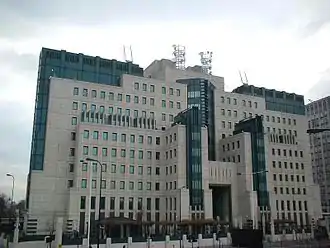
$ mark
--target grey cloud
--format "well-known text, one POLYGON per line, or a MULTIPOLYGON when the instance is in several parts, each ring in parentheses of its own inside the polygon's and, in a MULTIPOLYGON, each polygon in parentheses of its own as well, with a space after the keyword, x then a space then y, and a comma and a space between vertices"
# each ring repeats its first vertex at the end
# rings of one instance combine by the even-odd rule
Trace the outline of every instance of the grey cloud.
POLYGON ((273 26, 283 26, 291 16, 293 9, 292 1, 283 0, 271 1, 251 0, 247 2, 244 0, 208 0, 191 2, 187 0, 168 0, 162 4, 158 1, 142 0, 138 1, 134 0, 114 1, 116 0, 101 0, 94 2, 87 0, 74 1, 60 0, 45 1, 43 0, 2 0, 0 3, 0 23, 7 23, 0 27, 0 36, 14 38, 26 35, 34 35, 44 32, 51 32, 52 25, 58 26, 65 25, 93 25, 133 23, 149 23, 159 21, 178 22, 182 21, 196 23, 225 19, 230 19, 243 24, 247 23, 246 20, 253 21, 258 20, 263 23, 273 26), (46 29, 39 29, 42 25, 46 29))
POLYGON ((327 69, 327 70, 322 73, 322 75, 316 84, 312 86, 310 90, 308 91, 306 95, 307 95, 308 99, 316 100, 330 95, 330 68, 327 69))
MULTIPOLYGON (((19 199, 24 198, 25 192, 26 178, 29 166, 29 158, 31 134, 31 126, 32 120, 31 116, 24 115, 24 109, 22 105, 14 103, 7 103, 1 102, 0 108, 0 112, 6 114, 0 123, 0 133, 1 137, 0 148, 0 178, 5 177, 6 173, 11 173, 15 176, 16 188, 15 193, 19 199)), ((1 191, 8 193, 12 183, 8 180, 0 180, 0 185, 1 191)))
POLYGON ((17 71, 27 71, 31 72, 33 71, 37 71, 37 68, 38 58, 36 55, 32 54, 19 54, 13 50, 2 50, 4 51, 0 51, 0 64, 4 64, 8 65, 12 68, 17 71))
POLYGON ((15 175, 15 193, 18 199, 22 199, 25 197, 26 177, 28 172, 33 115, 34 92, 36 80, 35 81, 38 60, 36 55, 28 54, 19 54, 11 50, 2 50, 0 53, 0 80, 2 88, 0 95, 6 94, 4 97, 8 100, 0 99, 0 113, 2 113, 2 118, 0 124, 0 192, 10 193, 11 185, 9 178, 3 179, 7 173, 11 173, 15 175), (24 101, 18 97, 23 90, 24 92, 24 98, 28 101, 24 101))

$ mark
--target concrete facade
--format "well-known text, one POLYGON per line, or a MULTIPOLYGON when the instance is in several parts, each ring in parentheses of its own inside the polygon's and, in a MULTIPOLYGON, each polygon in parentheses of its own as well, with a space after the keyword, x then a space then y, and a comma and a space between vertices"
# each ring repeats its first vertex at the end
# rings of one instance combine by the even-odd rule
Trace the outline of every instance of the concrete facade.
POLYGON ((313 185, 308 141, 306 116, 295 115, 266 110, 264 99, 235 93, 225 92, 223 78, 199 73, 191 69, 184 71, 176 70, 168 60, 156 61, 145 70, 145 77, 123 75, 120 87, 51 77, 47 124, 44 171, 31 171, 30 200, 28 212, 27 233, 48 233, 53 228, 55 218, 64 217, 64 231, 81 230, 86 233, 89 186, 92 187, 92 212, 97 220, 98 198, 98 187, 102 183, 102 195, 104 202, 101 212, 105 216, 119 216, 135 219, 138 212, 142 212, 144 220, 151 221, 191 219, 193 215, 201 215, 206 219, 214 218, 212 206, 212 186, 228 186, 230 190, 231 209, 225 210, 225 220, 234 223, 242 223, 244 218, 258 218, 256 195, 252 190, 252 179, 251 137, 250 133, 241 133, 233 136, 234 126, 240 120, 253 117, 257 114, 264 117, 267 175, 267 186, 269 192, 273 219, 296 219, 299 225, 308 225, 311 219, 321 215, 319 199, 315 198, 318 187, 313 185), (204 206, 203 210, 191 210, 189 203, 189 189, 185 188, 186 182, 186 127, 182 125, 171 126, 174 116, 187 108, 187 85, 174 82, 180 79, 197 77, 209 80, 216 86, 215 93, 216 161, 208 161, 208 137, 207 128, 202 127, 202 151, 204 206), (97 164, 80 162, 88 157, 99 160, 103 165, 103 181, 100 180, 100 169, 97 164), (279 143, 279 135, 291 136, 291 143, 279 143), (89 183, 89 175, 92 167, 93 181, 89 183), (82 111, 89 112, 89 119, 82 115, 82 111), (119 120, 115 114, 129 116, 119 120))
MULTIPOLYGON (((313 178, 315 183, 319 184, 320 188, 320 195, 322 206, 322 212, 330 214, 330 184, 329 186, 330 178, 330 133, 326 131, 326 132, 315 134, 311 134, 309 141, 311 153, 311 158, 313 169, 313 178)), ((330 97, 326 97, 310 103, 306 106, 306 112, 308 119, 308 129, 330 129, 330 97)))

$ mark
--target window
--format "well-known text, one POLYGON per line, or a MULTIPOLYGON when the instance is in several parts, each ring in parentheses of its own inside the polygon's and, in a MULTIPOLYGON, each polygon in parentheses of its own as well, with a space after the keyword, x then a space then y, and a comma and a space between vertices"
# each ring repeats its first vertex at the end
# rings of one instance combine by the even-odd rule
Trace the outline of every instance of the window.
POLYGON ((147 182, 147 190, 151 190, 151 182, 147 182))
POLYGON ((116 173, 116 164, 111 164, 111 173, 116 173))
POLYGON ((92 152, 93 157, 94 156, 98 156, 98 147, 93 147, 92 152))
POLYGON ((139 135, 138 139, 138 143, 143 144, 143 139, 144 139, 143 135, 139 135))
POLYGON ((79 88, 78 87, 74 87, 73 94, 74 95, 79 95, 79 88))
POLYGON ((134 159, 135 155, 135 151, 134 150, 130 150, 130 158, 133 159, 134 159))
POLYGON ((125 189, 125 181, 120 181, 120 189, 123 190, 125 189))
POLYGON ((88 89, 83 89, 83 95, 84 97, 88 97, 88 89))
POLYGON ((78 110, 78 102, 73 102, 72 107, 73 110, 78 110))
POLYGON ((181 109, 181 103, 179 102, 177 102, 177 109, 181 109))
POLYGON ((70 148, 70 156, 75 156, 75 148, 70 148))
POLYGON ((108 155, 108 149, 106 148, 102 148, 102 156, 105 157, 108 155))
POLYGON ((130 135, 130 141, 131 143, 135 143, 135 135, 130 135))
POLYGON ((166 94, 166 87, 162 87, 162 94, 166 94))
POLYGON ((72 125, 77 125, 77 117, 72 117, 71 122, 72 125))
POLYGON ((86 196, 81 196, 80 205, 80 209, 85 209, 86 207, 86 196))
POLYGON ((71 140, 74 141, 76 140, 76 133, 75 132, 71 132, 71 140))
POLYGON ((155 86, 154 85, 150 85, 150 92, 155 92, 155 86))
POLYGON ((110 189, 116 189, 116 182, 115 181, 111 181, 110 184, 110 189))
POLYGON ((126 150, 125 149, 121 149, 121 157, 124 157, 122 158, 126 157, 126 150))
POLYGON ((138 157, 139 159, 143 159, 143 152, 144 151, 140 150, 138 152, 138 157))
POLYGON ((131 181, 129 183, 129 190, 134 190, 134 183, 135 182, 131 181))
POLYGON ((141 175, 143 174, 143 166, 138 166, 138 174, 141 175))
POLYGON ((97 93, 96 90, 92 90, 92 97, 95 98, 97 97, 97 93))
POLYGON ((154 106, 154 98, 150 98, 150 105, 153 106, 154 106))
POLYGON ((113 107, 109 107, 108 110, 108 112, 109 114, 113 114, 113 107))
POLYGON ((143 83, 142 85, 142 89, 143 91, 147 91, 147 84, 143 83))
POLYGON ((108 132, 103 132, 102 136, 103 140, 108 140, 108 132))
POLYGON ((134 83, 134 88, 135 90, 139 90, 139 83, 137 82, 134 83))
POLYGON ((113 101, 114 99, 114 93, 113 92, 109 92, 109 100, 113 101))
POLYGON ((88 155, 89 151, 89 150, 88 146, 83 146, 83 155, 88 155))
POLYGON ((100 97, 101 99, 105 99, 105 91, 101 91, 100 93, 100 97))
POLYGON ((147 98, 146 97, 142 97, 142 104, 145 105, 147 100, 147 98))
POLYGON ((176 91, 176 95, 179 96, 180 96, 180 89, 177 89, 176 91))
POLYGON ((95 189, 96 189, 97 184, 96 180, 93 179, 92 182, 92 188, 95 189))
POLYGON ((111 157, 115 158, 116 156, 117 158, 117 149, 116 148, 112 148, 111 151, 111 157))
POLYGON ((117 97, 117 101, 120 101, 121 102, 123 98, 121 93, 118 93, 117 97))
POLYGON ((164 100, 162 100, 162 107, 165 108, 166 108, 166 101, 164 100))
POLYGON ((126 95, 126 102, 129 103, 131 102, 131 96, 130 95, 126 95))
POLYGON ((112 141, 117 141, 117 133, 112 133, 112 141))
POLYGON ((137 104, 139 103, 139 97, 138 96, 134 96, 134 103, 137 104))
POLYGON ((97 131, 93 131, 93 139, 96 139, 97 140, 99 136, 99 132, 97 131))
POLYGON ((87 171, 88 165, 87 163, 82 163, 82 171, 87 171))
POLYGON ((142 182, 138 182, 138 190, 143 190, 143 183, 142 182))
POLYGON ((130 165, 129 169, 129 173, 132 174, 134 174, 134 165, 130 165))
POLYGON ((82 179, 81 182, 81 188, 87 188, 87 179, 82 179))

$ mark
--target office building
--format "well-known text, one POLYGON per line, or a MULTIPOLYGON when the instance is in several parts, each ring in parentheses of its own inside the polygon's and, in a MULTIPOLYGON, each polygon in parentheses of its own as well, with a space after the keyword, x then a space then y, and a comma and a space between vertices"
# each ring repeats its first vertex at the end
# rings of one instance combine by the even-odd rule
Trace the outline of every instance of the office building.
MULTIPOLYGON (((224 91, 224 78, 202 73, 198 66, 178 70, 170 60, 156 60, 142 72, 140 66, 113 61, 122 67, 135 69, 120 70, 113 66, 110 73, 120 80, 102 82, 98 81, 101 63, 99 57, 88 57, 92 61, 84 60, 84 55, 69 54, 78 59, 70 62, 72 67, 84 68, 86 62, 95 65, 94 81, 87 78, 76 78, 57 73, 48 78, 47 107, 44 123, 45 129, 43 140, 42 167, 31 160, 28 189, 28 212, 26 230, 28 234, 46 234, 58 216, 64 218, 64 231, 69 232, 74 230, 86 234, 88 218, 88 207, 91 202, 91 223, 99 218, 97 209, 101 208, 101 219, 121 223, 118 231, 105 229, 108 235, 128 236, 135 232, 133 225, 144 223, 152 233, 160 233, 165 225, 169 233, 176 233, 178 222, 186 220, 212 224, 215 220, 235 225, 243 225, 252 219, 256 227, 261 220, 261 214, 265 214, 267 221, 273 220, 277 228, 282 228, 279 223, 286 222, 308 227, 312 218, 318 218, 321 212, 318 195, 318 188, 312 181, 307 129, 307 118, 304 111, 303 96, 245 85, 230 92, 224 91), (86 157, 99 160, 103 168, 96 162, 87 162, 86 157), (100 186, 102 191, 101 201, 98 200, 100 186), (91 186, 92 197, 89 203, 89 190, 91 186), (91 183, 88 173, 93 173, 91 183)), ((67 52, 50 50, 65 60, 67 52)))
MULTIPOLYGON (((330 213, 330 184, 329 186, 330 178, 330 135, 329 131, 325 131, 320 133, 314 133, 310 134, 310 142, 311 158, 313 169, 313 176, 314 182, 318 184, 320 187, 322 210, 323 213, 330 213)), ((308 129, 330 129, 330 97, 326 97, 310 103, 306 106, 306 111, 308 118, 308 129)))

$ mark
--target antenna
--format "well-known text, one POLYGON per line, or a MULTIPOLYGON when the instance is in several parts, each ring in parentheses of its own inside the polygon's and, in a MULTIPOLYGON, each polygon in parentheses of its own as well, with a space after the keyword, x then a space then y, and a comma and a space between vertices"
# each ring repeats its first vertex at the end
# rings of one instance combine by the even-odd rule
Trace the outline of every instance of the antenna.
POLYGON ((202 65, 202 72, 206 74, 212 75, 212 62, 213 52, 207 51, 205 52, 201 52, 199 53, 200 57, 200 61, 202 65))
POLYGON ((131 61, 133 64, 133 54, 131 44, 130 47, 130 51, 131 57, 131 61))
POLYGON ((127 57, 126 50, 126 46, 125 45, 123 46, 124 58, 125 62, 133 62, 133 58, 131 45, 129 48, 130 52, 130 54, 131 58, 129 60, 127 57))
POLYGON ((185 59, 186 51, 185 46, 179 45, 173 45, 173 49, 174 49, 173 53, 174 59, 173 59, 176 65, 176 68, 180 70, 185 70, 185 66, 186 58, 185 59))
POLYGON ((246 81, 246 84, 248 84, 248 80, 247 77, 246 72, 244 72, 246 81))
POLYGON ((241 78, 241 83, 244 84, 243 80, 240 69, 238 72, 239 72, 240 80, 241 78))
POLYGON ((241 81, 241 82, 243 85, 247 85, 248 83, 247 75, 245 71, 244 73, 245 77, 245 82, 243 79, 241 71, 239 69, 239 74, 241 81))

